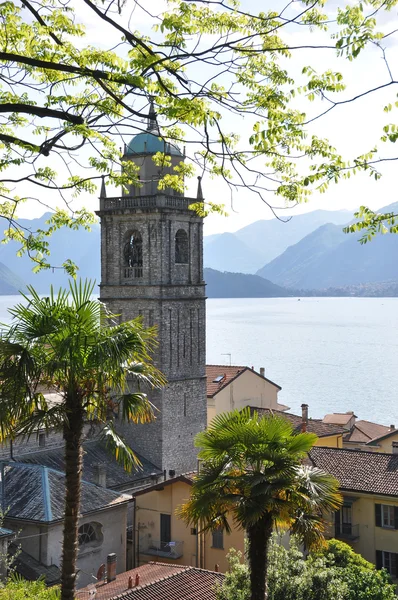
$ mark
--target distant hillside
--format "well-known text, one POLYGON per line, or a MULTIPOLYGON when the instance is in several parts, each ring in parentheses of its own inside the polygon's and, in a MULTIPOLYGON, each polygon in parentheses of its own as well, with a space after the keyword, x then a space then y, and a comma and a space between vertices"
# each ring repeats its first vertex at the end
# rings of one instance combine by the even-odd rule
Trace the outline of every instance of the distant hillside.
MULTIPOLYGON (((378 235, 372 242, 362 245, 358 243, 359 234, 343 234, 336 226, 328 225, 319 228, 296 244, 286 250, 283 254, 260 269, 257 274, 271 280, 277 284, 292 288, 317 290, 331 288, 398 280, 398 235, 378 235)), ((398 203, 385 207, 380 211, 398 211, 398 203)))
POLYGON ((223 271, 236 271, 253 273, 285 251, 288 247, 296 243, 319 227, 328 223, 343 226, 351 219, 352 213, 344 210, 334 211, 317 210, 305 214, 293 216, 289 221, 283 222, 275 218, 268 220, 259 220, 229 235, 234 237, 225 237, 226 234, 214 234, 204 238, 204 265, 223 271), (230 257, 231 252, 237 261, 236 265, 230 257), (235 248, 231 247, 234 239, 235 248))
POLYGON ((262 263, 261 255, 251 249, 234 234, 230 233, 224 233, 220 235, 212 236, 213 239, 204 245, 204 267, 208 267, 216 270, 246 273, 254 273, 262 263))
POLYGON ((318 282, 324 268, 324 256, 331 252, 341 244, 347 241, 347 237, 342 231, 342 227, 331 224, 327 224, 320 227, 296 244, 291 246, 280 255, 257 272, 257 275, 271 280, 279 285, 294 288, 300 288, 304 289, 318 287, 318 282))
POLYGON ((22 291, 26 291, 26 285, 22 279, 21 279, 5 265, 0 262, 0 295, 15 295, 22 291))
MULTIPOLYGON (((68 257, 80 266, 79 275, 93 279, 99 283, 100 271, 100 233, 99 224, 94 224, 90 233, 82 229, 76 231, 64 228, 54 233, 49 240, 51 255, 51 264, 59 267, 68 257)), ((19 281, 25 282, 25 285, 32 284, 39 293, 47 293, 51 284, 56 288, 66 285, 68 277, 62 269, 46 270, 36 274, 32 272, 33 263, 27 256, 17 257, 18 244, 13 241, 5 245, 0 245, 0 259, 1 263, 8 265, 19 281)), ((34 220, 21 219, 19 224, 32 230, 46 227, 45 222, 49 217, 49 212, 34 220)), ((2 294, 15 292, 0 292, 2 294)))
POLYGON ((271 282, 256 275, 251 275, 239 273, 221 272, 207 268, 204 271, 204 278, 206 282, 206 293, 209 298, 252 298, 283 297, 292 296, 293 293, 271 282))

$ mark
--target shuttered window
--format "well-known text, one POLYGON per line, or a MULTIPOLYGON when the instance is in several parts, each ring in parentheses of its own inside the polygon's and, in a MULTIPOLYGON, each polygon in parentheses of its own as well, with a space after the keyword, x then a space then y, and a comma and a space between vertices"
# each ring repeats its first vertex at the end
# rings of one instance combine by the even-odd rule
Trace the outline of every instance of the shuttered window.
POLYGON ((375 504, 375 522, 377 527, 380 527, 398 530, 398 507, 390 505, 375 504))
POLYGON ((223 531, 220 527, 212 532, 212 547, 215 548, 219 549, 223 549, 223 531))
POLYGON ((394 578, 398 578, 398 554, 384 551, 376 550, 376 565, 377 569, 385 568, 390 574, 394 578))

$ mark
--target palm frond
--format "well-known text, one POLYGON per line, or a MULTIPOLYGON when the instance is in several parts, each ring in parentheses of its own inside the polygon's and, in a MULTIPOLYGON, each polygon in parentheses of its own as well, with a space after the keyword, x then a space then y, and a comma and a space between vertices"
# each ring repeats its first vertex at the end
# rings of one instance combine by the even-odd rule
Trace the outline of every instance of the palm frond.
POLYGON ((114 456, 116 460, 127 472, 131 472, 133 470, 138 470, 142 468, 142 464, 137 456, 134 452, 128 445, 122 436, 117 433, 112 422, 108 422, 101 430, 100 437, 105 443, 107 450, 114 456))
POLYGON ((147 395, 143 393, 131 393, 129 394, 125 394, 120 397, 120 401, 122 409, 122 419, 128 422, 131 421, 135 423, 148 423, 155 419, 155 413, 158 409, 149 401, 147 395))

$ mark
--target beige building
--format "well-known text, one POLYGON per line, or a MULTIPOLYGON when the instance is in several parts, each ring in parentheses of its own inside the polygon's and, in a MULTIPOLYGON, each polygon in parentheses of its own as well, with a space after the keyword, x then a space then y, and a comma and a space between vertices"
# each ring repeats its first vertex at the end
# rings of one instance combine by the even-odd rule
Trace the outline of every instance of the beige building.
POLYGON ((385 433, 374 438, 366 444, 367 449, 372 450, 379 452, 398 454, 398 431, 394 427, 385 433))
POLYGON ((311 465, 322 469, 331 474, 339 480, 344 502, 343 507, 335 514, 330 536, 340 539, 350 544, 354 550, 379 568, 383 567, 387 569, 395 580, 398 579, 398 455, 358 450, 314 447, 309 454, 309 461, 311 465))
POLYGON ((207 419, 208 423, 218 414, 250 406, 283 411, 288 409, 288 407, 278 403, 278 392, 283 388, 265 377, 264 368, 257 372, 252 368, 241 366, 206 365, 207 385, 207 419))

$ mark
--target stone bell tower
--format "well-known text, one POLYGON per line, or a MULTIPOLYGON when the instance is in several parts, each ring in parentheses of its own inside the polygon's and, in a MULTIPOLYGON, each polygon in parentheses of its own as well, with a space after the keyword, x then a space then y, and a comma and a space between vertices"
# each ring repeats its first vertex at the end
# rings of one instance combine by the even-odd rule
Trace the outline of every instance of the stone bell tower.
MULTIPOLYGON (((101 191, 99 216, 101 220, 101 274, 100 297, 114 314, 120 314, 122 322, 141 315, 146 326, 157 325, 159 345, 155 357, 155 363, 167 379, 167 384, 162 390, 150 392, 150 400, 159 410, 155 422, 145 425, 123 425, 123 433, 132 447, 160 468, 181 473, 196 468, 196 450, 193 444, 195 434, 205 428, 207 407, 205 367, 205 284, 203 280, 203 219, 188 207, 198 199, 186 198, 172 190, 159 191, 156 184, 167 169, 159 170, 151 158, 160 151, 172 157, 169 172, 185 158, 178 148, 161 140, 152 103, 146 131, 138 134, 125 146, 124 159, 133 161, 140 169, 141 188, 131 187, 127 195, 107 199, 104 185, 101 191)), ((198 198, 202 199, 200 179, 198 185, 198 198)))

